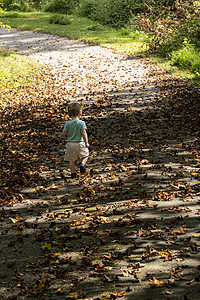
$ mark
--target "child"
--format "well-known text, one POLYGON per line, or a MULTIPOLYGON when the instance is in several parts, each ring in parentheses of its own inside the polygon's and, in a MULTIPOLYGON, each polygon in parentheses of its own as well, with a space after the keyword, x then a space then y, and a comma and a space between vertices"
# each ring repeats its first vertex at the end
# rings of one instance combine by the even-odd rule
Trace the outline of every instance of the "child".
POLYGON ((85 122, 78 119, 81 115, 82 111, 81 106, 78 102, 74 102, 69 104, 68 109, 68 113, 71 120, 70 120, 65 123, 63 131, 61 135, 61 138, 67 136, 67 140, 65 156, 65 160, 69 161, 69 165, 71 172, 71 178, 76 178, 76 168, 75 164, 77 159, 79 158, 81 159, 80 170, 81 174, 85 173, 86 172, 85 165, 87 161, 89 154, 89 149, 88 138, 86 130, 87 128, 85 122))

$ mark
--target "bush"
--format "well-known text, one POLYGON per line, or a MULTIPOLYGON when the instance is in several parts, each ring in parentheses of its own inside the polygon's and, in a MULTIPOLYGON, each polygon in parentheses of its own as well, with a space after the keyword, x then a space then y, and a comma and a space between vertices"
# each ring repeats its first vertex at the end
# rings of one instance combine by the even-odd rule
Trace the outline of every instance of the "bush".
POLYGON ((158 6, 163 5, 170 5, 176 0, 118 0, 80 0, 78 8, 79 14, 82 16, 88 17, 99 21, 103 24, 107 24, 114 27, 122 27, 126 25, 129 21, 132 14, 140 13, 146 11, 149 3, 150 6, 154 5, 158 6))
POLYGON ((52 12, 67 13, 71 13, 76 6, 78 5, 79 1, 80 0, 50 0, 49 2, 45 2, 44 9, 46 11, 52 12))
POLYGON ((95 10, 97 1, 95 0, 81 0, 78 8, 78 12, 80 16, 91 18, 91 16, 95 10))
POLYGON ((96 9, 91 12, 91 17, 92 19, 100 21, 102 24, 106 24, 115 27, 122 27, 128 23, 131 15, 131 11, 133 0, 100 0, 102 1, 97 1, 96 9))
POLYGON ((67 15, 59 14, 55 14, 51 16, 49 22, 51 24, 67 25, 70 24, 70 20, 68 16, 67 15))
POLYGON ((32 11, 37 8, 34 2, 35 1, 29 0, 4 0, 4 8, 8 11, 20 11, 25 12, 32 11))
POLYGON ((200 76, 200 58, 199 51, 195 49, 194 45, 191 45, 186 38, 184 42, 182 48, 176 51, 173 51, 170 56, 172 65, 178 66, 179 68, 183 69, 187 69, 191 70, 191 72, 197 76, 200 76))
POLYGON ((146 6, 149 10, 146 14, 138 17, 139 24, 141 29, 146 31, 150 35, 149 44, 149 52, 154 53, 156 52, 161 54, 165 58, 169 52, 179 49, 185 38, 187 36, 189 42, 193 44, 197 47, 200 47, 200 10, 198 6, 197 7, 194 1, 186 0, 184 2, 180 1, 175 1, 173 6, 169 7, 152 7, 146 6))

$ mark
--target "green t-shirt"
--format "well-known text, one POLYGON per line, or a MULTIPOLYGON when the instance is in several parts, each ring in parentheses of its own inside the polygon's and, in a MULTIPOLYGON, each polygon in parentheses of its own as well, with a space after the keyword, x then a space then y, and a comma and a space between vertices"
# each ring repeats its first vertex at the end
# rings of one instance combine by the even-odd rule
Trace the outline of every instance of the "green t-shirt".
POLYGON ((63 130, 67 132, 67 141, 70 142, 82 142, 83 140, 82 133, 80 132, 84 129, 87 129, 85 122, 81 120, 70 120, 65 123, 64 128, 63 130))

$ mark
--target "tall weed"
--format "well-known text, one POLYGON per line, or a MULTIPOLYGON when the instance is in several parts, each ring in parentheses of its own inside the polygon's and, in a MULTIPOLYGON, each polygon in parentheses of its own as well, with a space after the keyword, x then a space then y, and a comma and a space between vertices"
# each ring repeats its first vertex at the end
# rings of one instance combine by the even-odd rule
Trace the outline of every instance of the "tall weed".
POLYGON ((53 14, 50 18, 49 23, 52 24, 65 25, 69 25, 70 23, 70 17, 69 19, 68 15, 64 14, 53 14))

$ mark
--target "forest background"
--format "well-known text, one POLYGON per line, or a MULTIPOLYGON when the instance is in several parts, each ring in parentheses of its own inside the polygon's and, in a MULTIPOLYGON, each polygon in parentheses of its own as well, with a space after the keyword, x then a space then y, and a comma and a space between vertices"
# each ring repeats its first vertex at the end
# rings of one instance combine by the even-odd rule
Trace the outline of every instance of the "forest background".
POLYGON ((110 47, 119 52, 127 54, 131 56, 142 56, 161 64, 166 69, 171 72, 199 83, 200 71, 200 57, 199 53, 200 45, 200 1, 180 0, 70 0, 1 0, 1 26, 5 24, 23 29, 35 30, 64 36, 110 47))

